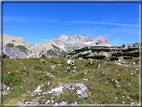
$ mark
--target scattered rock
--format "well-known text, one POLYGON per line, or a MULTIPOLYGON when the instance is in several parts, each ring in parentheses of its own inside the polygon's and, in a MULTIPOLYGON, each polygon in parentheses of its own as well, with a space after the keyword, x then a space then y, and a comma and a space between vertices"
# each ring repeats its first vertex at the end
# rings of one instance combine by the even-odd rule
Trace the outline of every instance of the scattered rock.
POLYGON ((56 66, 51 65, 50 67, 51 71, 52 69, 53 71, 56 66))
POLYGON ((43 60, 41 60, 41 63, 45 63, 45 61, 43 60))
POLYGON ((93 60, 91 58, 87 59, 91 62, 88 63, 91 65, 93 64, 93 60))
POLYGON ((70 67, 67 67, 68 72, 70 69, 70 67))
POLYGON ((43 91, 39 89, 44 85, 40 85, 42 86, 38 86, 36 90, 33 92, 38 93, 42 92, 43 91))
POLYGON ((44 103, 46 104, 50 103, 50 100, 46 100, 48 101, 44 103))
POLYGON ((99 64, 97 64, 97 66, 99 69, 101 65, 99 64))
POLYGON ((76 86, 77 86, 82 90, 76 90, 76 94, 80 97, 84 99, 86 99, 88 96, 88 88, 82 83, 77 83, 76 86))
POLYGON ((70 60, 67 60, 67 64, 70 65, 74 65, 74 61, 70 60))

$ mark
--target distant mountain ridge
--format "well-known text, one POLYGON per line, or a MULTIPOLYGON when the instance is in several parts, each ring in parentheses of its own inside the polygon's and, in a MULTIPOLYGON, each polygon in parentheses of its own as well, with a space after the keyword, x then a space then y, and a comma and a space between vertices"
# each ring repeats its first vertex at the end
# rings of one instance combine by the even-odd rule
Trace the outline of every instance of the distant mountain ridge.
POLYGON ((67 53, 73 51, 73 50, 82 48, 88 46, 112 46, 110 42, 109 42, 105 36, 100 36, 92 39, 89 36, 85 37, 79 35, 67 36, 63 34, 64 35, 61 35, 59 39, 54 39, 47 41, 40 43, 42 44, 36 45, 35 45, 31 43, 26 42, 23 38, 19 37, 12 37, 5 34, 3 34, 3 53, 9 56, 10 57, 14 58, 19 57, 23 58, 25 57, 29 58, 30 57, 41 57, 42 55, 46 55, 48 58, 51 55, 59 56, 63 56, 67 53), (22 51, 22 54, 21 52, 17 52, 20 51, 22 51), (24 55, 23 53, 24 51, 25 53, 24 55))
POLYGON ((105 36, 100 36, 96 38, 96 37, 92 39, 91 38, 90 36, 84 37, 79 35, 67 36, 63 34, 63 35, 60 36, 59 40, 61 40, 66 43, 81 43, 90 42, 90 44, 93 43, 93 45, 97 45, 102 46, 102 45, 107 46, 112 46, 112 45, 107 39, 105 36))

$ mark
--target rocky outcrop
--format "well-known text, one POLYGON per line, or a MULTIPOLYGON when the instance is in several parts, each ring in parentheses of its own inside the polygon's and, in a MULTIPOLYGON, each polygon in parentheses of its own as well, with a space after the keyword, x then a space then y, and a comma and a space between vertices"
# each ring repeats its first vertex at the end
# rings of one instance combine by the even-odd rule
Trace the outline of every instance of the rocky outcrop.
POLYGON ((103 46, 112 46, 112 45, 107 39, 105 36, 100 36, 98 37, 93 39, 94 43, 92 46, 98 46, 96 45, 103 46))
POLYGON ((24 52, 19 49, 14 47, 15 48, 9 48, 6 46, 4 46, 3 49, 3 53, 7 55, 8 57, 13 58, 25 58, 27 54, 25 53, 27 52, 24 52))
POLYGON ((82 83, 75 83, 77 84, 72 84, 68 85, 63 88, 64 90, 68 89, 73 90, 77 87, 81 89, 79 90, 75 90, 76 94, 83 99, 86 99, 88 96, 88 92, 89 92, 87 87, 82 83))

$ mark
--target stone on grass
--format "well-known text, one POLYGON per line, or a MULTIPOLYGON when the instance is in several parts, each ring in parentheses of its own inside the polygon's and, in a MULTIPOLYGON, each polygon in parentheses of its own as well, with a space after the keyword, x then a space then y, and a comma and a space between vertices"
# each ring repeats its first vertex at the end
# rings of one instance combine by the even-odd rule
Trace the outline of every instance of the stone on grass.
POLYGON ((44 63, 46 61, 42 60, 41 59, 41 63, 44 63))
POLYGON ((10 90, 10 87, 7 87, 7 90, 10 90))
POLYGON ((76 86, 77 86, 82 90, 76 90, 76 94, 80 97, 84 99, 86 99, 88 96, 88 88, 82 83, 77 83, 76 86))
POLYGON ((68 72, 70 69, 70 67, 67 67, 68 72))
POLYGON ((99 64, 97 64, 98 69, 101 65, 99 64))
POLYGON ((67 64, 70 65, 74 65, 74 61, 70 60, 67 60, 67 64))
POLYGON ((46 104, 50 103, 50 100, 46 100, 48 101, 44 103, 46 104))
POLYGON ((55 66, 51 65, 50 68, 52 70, 54 70, 55 66))
POLYGON ((36 90, 33 92, 38 93, 42 92, 43 91, 39 89, 43 86, 38 86, 36 90))
POLYGON ((87 59, 91 62, 88 63, 92 65, 93 64, 93 60, 91 58, 87 59))

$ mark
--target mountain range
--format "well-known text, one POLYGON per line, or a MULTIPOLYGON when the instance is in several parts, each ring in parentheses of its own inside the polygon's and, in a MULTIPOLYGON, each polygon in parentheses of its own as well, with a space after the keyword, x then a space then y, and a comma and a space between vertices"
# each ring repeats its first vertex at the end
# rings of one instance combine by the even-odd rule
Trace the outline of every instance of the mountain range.
POLYGON ((38 58, 44 55, 47 57, 53 57, 64 56, 66 53, 71 52, 76 49, 79 49, 88 46, 112 46, 112 45, 107 39, 105 36, 102 36, 96 37, 92 39, 89 36, 85 37, 79 35, 67 36, 63 34, 64 35, 61 35, 59 39, 54 39, 40 43, 39 45, 35 45, 31 43, 26 42, 23 38, 19 37, 12 37, 5 34, 3 34, 3 53, 7 55, 8 57, 15 58, 23 58, 36 57, 38 58))

